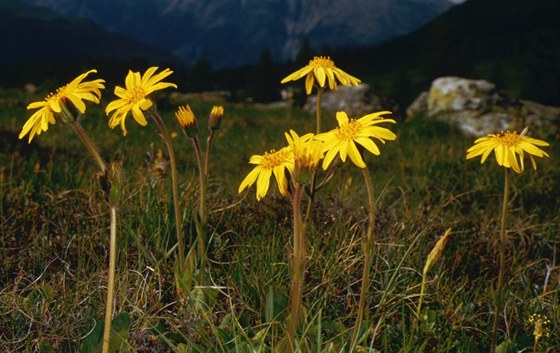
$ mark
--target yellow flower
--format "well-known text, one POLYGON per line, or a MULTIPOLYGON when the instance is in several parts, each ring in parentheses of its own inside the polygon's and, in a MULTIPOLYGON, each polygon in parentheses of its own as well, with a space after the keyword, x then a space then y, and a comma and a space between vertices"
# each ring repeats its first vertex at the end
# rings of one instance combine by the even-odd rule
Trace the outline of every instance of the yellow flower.
POLYGON ((153 106, 153 102, 147 97, 155 91, 160 90, 170 87, 177 88, 177 85, 167 82, 159 82, 174 72, 166 68, 155 76, 154 74, 158 67, 150 67, 142 76, 137 72, 128 71, 125 81, 125 88, 116 85, 114 93, 120 98, 113 101, 108 104, 105 111, 108 116, 113 111, 108 124, 112 128, 120 124, 124 135, 126 135, 125 119, 130 111, 132 116, 140 125, 145 126, 147 123, 143 112, 147 110, 153 106))
POLYGON ((337 83, 337 79, 343 85, 349 85, 356 86, 362 81, 352 76, 335 66, 335 63, 328 57, 319 56, 310 60, 308 65, 300 69, 284 78, 280 83, 285 83, 289 81, 294 81, 306 76, 305 86, 307 95, 311 94, 312 88, 316 79, 319 87, 324 88, 327 80, 331 90, 335 90, 337 83))
POLYGON ((285 133, 286 138, 292 151, 294 158, 294 169, 293 173, 300 183, 307 182, 311 172, 315 170, 317 167, 324 154, 323 149, 323 142, 319 140, 314 139, 314 134, 310 133, 304 135, 300 137, 295 131, 290 130, 290 134, 285 133))
POLYGON ((179 107, 175 115, 179 123, 187 135, 188 137, 192 138, 197 135, 198 131, 196 119, 194 114, 188 104, 184 107, 179 107))
POLYGON ((58 88, 56 92, 49 95, 42 101, 30 103, 26 109, 34 109, 39 108, 28 120, 24 125, 18 139, 22 139, 29 132, 29 143, 35 135, 39 135, 48 129, 48 124, 55 124, 55 118, 59 119, 63 119, 67 122, 72 121, 75 117, 69 116, 68 112, 74 108, 80 113, 84 115, 86 108, 84 100, 99 103, 99 99, 101 95, 101 89, 106 87, 102 84, 106 81, 99 79, 82 82, 90 73, 96 73, 98 70, 91 70, 82 74, 64 86, 58 88))
POLYGON ((386 122, 397 123, 392 119, 385 119, 380 116, 384 114, 391 114, 387 111, 384 111, 366 115, 359 119, 349 119, 345 112, 337 112, 336 117, 340 126, 326 133, 319 134, 315 138, 324 142, 323 150, 327 152, 323 161, 323 169, 327 169, 337 154, 339 154, 342 161, 345 162, 348 155, 353 163, 360 168, 365 168, 366 166, 356 143, 377 156, 381 153, 372 138, 375 138, 384 144, 386 140, 396 140, 396 135, 389 129, 373 125, 386 122))
POLYGON ((217 130, 220 128, 222 119, 224 112, 224 108, 221 106, 213 106, 213 107, 210 114, 208 122, 208 125, 211 130, 217 130))
POLYGON ((259 202, 265 196, 268 190, 272 174, 274 174, 280 193, 284 196, 289 196, 288 183, 286 172, 292 174, 294 167, 294 160, 292 152, 289 147, 285 147, 277 151, 273 150, 263 155, 254 155, 250 158, 249 163, 257 165, 246 177, 240 185, 238 192, 242 192, 247 187, 252 185, 257 182, 256 198, 259 202))
POLYGON ((536 146, 549 146, 547 142, 529 137, 522 134, 517 134, 517 132, 506 131, 499 134, 491 134, 477 139, 474 144, 467 151, 466 160, 477 156, 482 155, 481 162, 483 164, 492 151, 494 151, 497 162, 500 166, 507 168, 512 168, 515 172, 520 173, 524 170, 524 158, 525 152, 528 154, 533 168, 536 169, 536 163, 533 156, 540 157, 548 156, 548 154, 536 146))

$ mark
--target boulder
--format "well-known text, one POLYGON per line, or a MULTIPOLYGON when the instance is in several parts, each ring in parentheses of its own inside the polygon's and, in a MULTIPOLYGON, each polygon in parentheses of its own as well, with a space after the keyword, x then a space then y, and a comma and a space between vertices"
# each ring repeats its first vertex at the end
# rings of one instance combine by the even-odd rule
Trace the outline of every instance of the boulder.
MULTIPOLYGON (((321 110, 324 112, 335 113, 339 111, 345 111, 349 116, 354 117, 378 111, 385 110, 393 111, 396 109, 394 104, 388 100, 381 97, 373 93, 368 84, 361 83, 357 86, 344 86, 340 85, 334 90, 327 89, 323 91, 321 102, 321 110)), ((316 110, 317 95, 309 96, 304 106, 305 110, 313 112, 316 110)))
POLYGON ((422 114, 428 117, 448 122, 455 125, 466 134, 477 137, 506 130, 512 130, 521 131, 525 126, 529 126, 533 134, 538 133, 542 135, 559 133, 560 123, 560 107, 551 107, 530 101, 516 99, 504 92, 496 89, 494 84, 485 80, 475 80, 457 77, 442 77, 433 81, 429 91, 421 93, 418 97, 407 109, 407 118, 422 114))

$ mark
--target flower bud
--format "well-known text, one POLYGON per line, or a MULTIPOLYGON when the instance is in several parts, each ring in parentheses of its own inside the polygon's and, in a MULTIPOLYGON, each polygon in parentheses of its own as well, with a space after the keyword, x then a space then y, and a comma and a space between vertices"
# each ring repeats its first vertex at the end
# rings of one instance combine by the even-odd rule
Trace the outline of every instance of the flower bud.
POLYGON ((188 137, 192 138, 196 137, 198 133, 198 129, 197 125, 196 118, 189 105, 184 106, 186 107, 179 107, 178 111, 175 114, 176 118, 188 137))
POLYGON ((115 162, 110 164, 103 174, 99 173, 98 176, 98 180, 102 189, 104 192, 107 200, 111 206, 116 206, 120 199, 122 193, 123 181, 123 172, 121 163, 115 162))
POLYGON ((302 185, 310 181, 311 176, 317 167, 320 161, 323 157, 323 143, 318 140, 309 140, 304 142, 300 141, 295 141, 292 145, 292 149, 294 156, 294 174, 296 182, 302 185))
POLYGON ((109 182, 111 186, 108 196, 108 200, 111 205, 116 206, 120 199, 122 193, 123 181, 123 172, 121 164, 115 162, 110 165, 108 169, 108 176, 109 182))
POLYGON ((211 130, 217 130, 220 128, 222 119, 224 112, 224 108, 221 106, 214 106, 211 111, 208 122, 208 125, 211 130))

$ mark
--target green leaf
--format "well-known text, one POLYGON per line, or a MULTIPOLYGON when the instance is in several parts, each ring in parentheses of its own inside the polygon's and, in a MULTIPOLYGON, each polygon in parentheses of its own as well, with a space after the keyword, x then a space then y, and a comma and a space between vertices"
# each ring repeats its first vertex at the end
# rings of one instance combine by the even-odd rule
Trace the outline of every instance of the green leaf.
POLYGON ((181 290, 184 295, 190 294, 193 284, 193 279, 195 272, 194 264, 195 262, 192 257, 196 256, 194 251, 190 251, 187 256, 185 268, 183 272, 180 271, 180 267, 178 259, 175 264, 175 270, 174 268, 175 275, 175 279, 177 287, 181 290))
POLYGON ((81 341, 79 352, 82 353, 97 353, 101 347, 102 340, 103 336, 103 330, 104 322, 104 320, 96 321, 96 324, 94 328, 88 336, 81 341))
MULTIPOLYGON (((122 352, 127 343, 129 336, 129 330, 131 322, 129 314, 126 311, 117 315, 112 322, 109 349, 109 353, 115 353, 122 352)), ((93 330, 81 343, 79 353, 98 353, 102 347, 104 324, 104 320, 99 320, 93 330)))
POLYGON ((503 342, 499 345, 496 348, 495 353, 517 353, 517 345, 513 342, 508 340, 503 342))
POLYGON ((286 310, 288 303, 288 298, 285 293, 270 286, 266 297, 265 310, 265 322, 270 322, 276 320, 283 320, 283 317, 280 315, 286 310))
POLYGON ((190 296, 194 304, 194 306, 197 310, 206 311, 213 306, 216 301, 219 291, 217 288, 207 287, 196 287, 191 291, 190 296))

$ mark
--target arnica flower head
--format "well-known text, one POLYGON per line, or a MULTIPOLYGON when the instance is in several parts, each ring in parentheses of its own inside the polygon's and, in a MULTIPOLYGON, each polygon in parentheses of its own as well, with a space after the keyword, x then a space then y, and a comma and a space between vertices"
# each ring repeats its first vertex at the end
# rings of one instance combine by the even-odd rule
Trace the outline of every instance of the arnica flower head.
POLYGON ((484 163, 493 150, 494 151, 497 163, 506 168, 512 168, 515 172, 520 173, 524 170, 524 158, 526 152, 529 157, 532 165, 535 170, 537 166, 534 157, 548 157, 548 154, 536 146, 549 146, 547 142, 537 139, 529 137, 524 135, 525 130, 521 135, 514 131, 507 131, 496 134, 489 134, 476 140, 473 146, 468 149, 466 159, 470 159, 482 155, 481 163, 484 163))
POLYGON ((89 74, 98 72, 95 70, 89 70, 76 78, 69 83, 57 89, 56 92, 50 94, 42 101, 30 103, 26 109, 35 109, 39 108, 27 121, 24 125, 18 139, 22 139, 25 135, 29 133, 29 143, 35 135, 39 135, 48 129, 48 124, 55 124, 56 119, 69 123, 75 119, 73 112, 77 110, 80 114, 84 114, 86 110, 86 106, 83 100, 92 102, 97 104, 101 95, 101 90, 106 87, 102 84, 106 81, 99 79, 82 82, 89 74))
POLYGON ((349 119, 345 112, 337 112, 336 117, 338 121, 339 127, 328 132, 317 135, 315 138, 324 142, 323 148, 326 153, 322 166, 326 170, 338 153, 341 159, 345 163, 347 155, 355 165, 361 168, 367 167, 358 148, 358 147, 366 149, 375 155, 379 155, 380 151, 373 139, 374 138, 383 143, 387 140, 395 140, 396 136, 393 132, 386 128, 374 125, 382 123, 397 123, 392 119, 385 119, 380 116, 391 113, 387 111, 383 111, 366 115, 359 119, 349 119))
POLYGON ((289 147, 285 147, 277 151, 272 150, 262 155, 253 155, 248 162, 257 166, 247 175, 240 185, 238 192, 242 192, 247 187, 257 183, 256 197, 259 202, 265 196, 269 188, 270 180, 271 176, 274 175, 280 192, 283 196, 289 196, 288 185, 288 178, 287 173, 292 174, 294 167, 294 159, 292 151, 289 147))
POLYGON ((208 122, 208 127, 212 130, 217 130, 220 128, 222 119, 224 114, 224 108, 221 106, 213 106, 212 110, 211 110, 208 122))
POLYGON ((314 134, 310 133, 304 135, 300 137, 295 131, 290 130, 290 133, 285 133, 286 138, 292 151, 294 158, 294 168, 293 175, 298 183, 303 184, 309 180, 312 173, 317 167, 324 154, 323 149, 323 142, 319 140, 314 139, 314 134))
POLYGON ((177 88, 177 84, 166 82, 160 82, 174 72, 169 69, 165 69, 157 74, 154 74, 158 67, 151 67, 142 75, 138 72, 129 71, 125 80, 125 88, 116 85, 114 92, 119 98, 109 103, 105 109, 107 116, 112 112, 108 125, 112 128, 120 124, 124 135, 126 135, 125 119, 130 111, 132 116, 140 125, 145 126, 147 122, 143 112, 147 110, 153 106, 153 102, 147 97, 153 92, 170 87, 177 88))
POLYGON ((179 107, 177 112, 175 114, 176 118, 188 137, 193 138, 198 134, 198 129, 195 115, 188 104, 184 107, 179 107))
POLYGON ((328 80, 329 89, 334 90, 337 85, 337 80, 343 85, 349 85, 356 86, 362 81, 357 78, 352 76, 335 66, 335 63, 328 57, 318 56, 309 61, 309 64, 284 78, 281 83, 298 80, 303 77, 306 76, 305 86, 307 95, 311 94, 312 88, 316 80, 319 87, 323 88, 328 80))

